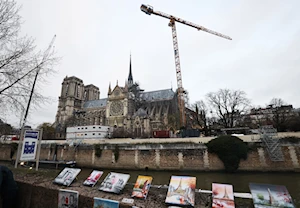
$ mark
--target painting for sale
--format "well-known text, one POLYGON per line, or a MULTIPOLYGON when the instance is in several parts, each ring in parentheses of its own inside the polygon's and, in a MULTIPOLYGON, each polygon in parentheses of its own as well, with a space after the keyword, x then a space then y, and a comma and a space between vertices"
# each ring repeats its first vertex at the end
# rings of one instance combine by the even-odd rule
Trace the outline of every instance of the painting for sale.
POLYGON ((97 182, 102 175, 103 173, 103 171, 101 171, 93 170, 91 174, 90 173, 89 177, 82 183, 87 186, 91 186, 93 187, 97 182))
POLYGON ((77 176, 81 170, 82 169, 72 168, 64 168, 62 172, 55 178, 53 182, 59 184, 67 186, 70 186, 71 184, 77 176))
POLYGON ((169 185, 167 196, 165 202, 169 204, 184 205, 194 206, 195 202, 195 195, 196 177, 182 176, 172 176, 169 185))
POLYGON ((94 206, 92 207, 97 208, 119 208, 119 202, 117 201, 101 198, 94 197, 94 206))
POLYGON ((146 199, 151 185, 152 181, 153 178, 150 176, 143 176, 139 175, 135 184, 134 185, 133 191, 132 193, 132 197, 142 198, 146 199))
POLYGON ((212 186, 212 195, 213 199, 212 208, 235 208, 234 202, 233 187, 232 185, 227 184, 223 184, 213 183, 212 186))
POLYGON ((264 184, 260 184, 250 183, 250 188, 255 208, 266 207, 280 207, 291 208, 295 208, 291 197, 288 191, 285 186, 276 185, 264 184))
POLYGON ((99 190, 106 191, 106 192, 121 193, 119 192, 123 189, 127 182, 130 176, 129 174, 125 174, 119 173, 110 172, 106 177, 102 183, 101 184, 99 190))
POLYGON ((78 206, 78 201, 79 193, 77 191, 62 189, 59 190, 58 199, 58 208, 77 208, 78 206))

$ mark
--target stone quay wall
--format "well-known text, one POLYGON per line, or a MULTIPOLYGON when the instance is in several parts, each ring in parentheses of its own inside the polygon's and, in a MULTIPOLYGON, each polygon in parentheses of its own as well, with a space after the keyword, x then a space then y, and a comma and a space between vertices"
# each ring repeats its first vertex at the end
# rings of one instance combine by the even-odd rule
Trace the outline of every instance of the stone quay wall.
MULTIPOLYGON (((68 146, 68 144, 64 145, 50 144, 43 144, 40 153, 40 160, 44 160, 75 161, 79 167, 114 169, 127 169, 172 170, 214 171, 219 171, 224 170, 223 162, 214 154, 208 153, 206 146, 202 144, 183 143, 175 144, 110 144, 88 145, 82 145, 75 147, 68 146)), ((300 145, 290 144, 286 144, 281 146, 284 157, 284 162, 279 162, 271 161, 267 149, 261 146, 258 146, 248 153, 248 159, 240 161, 239 171, 283 171, 300 172, 300 145)), ((8 161, 16 159, 16 151, 8 144, 0 144, 0 160, 8 161)))

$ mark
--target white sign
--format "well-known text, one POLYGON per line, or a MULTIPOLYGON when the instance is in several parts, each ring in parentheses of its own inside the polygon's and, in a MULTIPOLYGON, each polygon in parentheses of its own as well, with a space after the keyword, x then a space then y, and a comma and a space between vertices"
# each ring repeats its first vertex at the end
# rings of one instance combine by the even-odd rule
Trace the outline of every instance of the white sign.
POLYGON ((20 160, 25 161, 34 160, 36 156, 38 139, 39 137, 39 131, 30 130, 26 130, 24 134, 24 137, 22 149, 20 160))

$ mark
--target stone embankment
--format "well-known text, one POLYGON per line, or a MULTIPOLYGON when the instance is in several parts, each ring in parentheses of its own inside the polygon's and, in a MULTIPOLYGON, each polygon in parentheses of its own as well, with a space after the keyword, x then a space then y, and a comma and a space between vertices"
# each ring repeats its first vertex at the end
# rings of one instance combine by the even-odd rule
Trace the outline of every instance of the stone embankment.
MULTIPOLYGON (((182 170, 205 171, 220 171, 224 170, 224 165, 217 155, 209 153, 205 145, 197 143, 161 143, 119 144, 100 144, 94 145, 88 144, 84 144, 74 147, 67 144, 43 144, 40 153, 40 160, 76 161, 77 165, 81 167, 115 169, 127 169, 142 170, 146 169, 153 170, 182 170)), ((300 144, 282 144, 281 149, 284 156, 284 161, 279 162, 271 161, 267 149, 258 143, 252 143, 252 149, 248 154, 247 160, 241 160, 238 171, 287 171, 296 172, 300 171, 300 167, 299 163, 300 157, 300 144)), ((16 156, 16 150, 9 144, 0 144, 0 160, 7 161, 14 160, 16 156)))

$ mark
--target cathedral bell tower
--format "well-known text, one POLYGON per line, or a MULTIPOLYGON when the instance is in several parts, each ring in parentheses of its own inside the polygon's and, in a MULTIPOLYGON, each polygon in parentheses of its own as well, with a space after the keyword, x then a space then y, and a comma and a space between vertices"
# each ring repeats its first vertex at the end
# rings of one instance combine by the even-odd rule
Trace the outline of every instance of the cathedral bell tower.
POLYGON ((76 77, 72 76, 73 77, 66 77, 63 81, 61 91, 61 95, 59 98, 58 108, 56 116, 56 120, 55 123, 57 127, 59 126, 63 126, 68 118, 70 118, 73 114, 74 110, 78 110, 82 108, 83 103, 84 99, 84 92, 85 90, 84 85, 82 80, 76 77))

